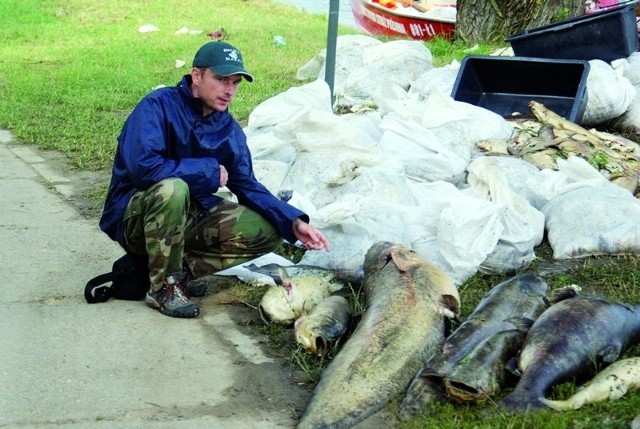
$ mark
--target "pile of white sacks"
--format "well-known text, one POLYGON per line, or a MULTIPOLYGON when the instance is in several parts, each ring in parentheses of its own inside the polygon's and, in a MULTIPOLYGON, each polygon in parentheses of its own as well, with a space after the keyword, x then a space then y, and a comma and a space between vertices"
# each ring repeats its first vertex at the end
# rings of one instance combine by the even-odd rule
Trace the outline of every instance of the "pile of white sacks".
MULTIPOLYGON (((559 162, 559 171, 541 170, 518 158, 484 156, 474 144, 481 139, 509 139, 514 126, 492 111, 453 100, 450 95, 459 69, 458 62, 434 69, 430 52, 421 41, 382 41, 366 36, 342 36, 338 38, 334 106, 324 76, 324 51, 299 70, 299 79, 309 81, 266 100, 251 113, 246 130, 257 176, 272 192, 293 191, 291 203, 305 210, 331 241, 331 252, 306 252, 301 263, 336 269, 361 269, 366 251, 378 239, 402 243, 444 268, 459 286, 477 271, 504 272, 527 266, 535 257, 535 249, 546 236, 557 259, 626 252, 640 253, 640 201, 628 191, 612 184, 585 161, 576 157, 559 162), (336 106, 358 113, 335 114, 336 106)), ((614 119, 622 126, 640 128, 640 52, 610 64, 594 59, 587 83, 589 101, 582 125, 590 126, 614 119)))

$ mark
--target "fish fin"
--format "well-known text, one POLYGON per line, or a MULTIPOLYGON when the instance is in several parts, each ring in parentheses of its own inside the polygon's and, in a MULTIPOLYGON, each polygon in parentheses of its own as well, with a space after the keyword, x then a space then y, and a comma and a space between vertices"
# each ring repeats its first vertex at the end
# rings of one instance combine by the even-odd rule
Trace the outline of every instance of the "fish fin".
POLYGON ((243 267, 251 271, 255 271, 259 268, 258 267, 255 263, 252 263, 248 264, 243 266, 243 267))
POLYGON ((406 257, 405 252, 407 251, 402 248, 392 247, 389 253, 389 257, 400 271, 405 272, 409 271, 411 268, 416 266, 416 262, 411 259, 406 257))
POLYGON ((329 290, 333 293, 339 292, 344 290, 347 289, 345 284, 341 282, 334 279, 334 280, 329 281, 329 290))
POLYGON ((551 293, 546 299, 549 306, 557 303, 566 299, 577 297, 578 293, 581 289, 578 285, 570 285, 565 287, 554 289, 551 293))
POLYGON ((597 354, 602 358, 603 362, 612 363, 616 361, 620 356, 622 348, 621 344, 614 344, 606 347, 597 354))
POLYGON ((524 317, 520 318, 515 317, 507 319, 504 321, 511 323, 516 330, 523 332, 528 332, 531 327, 535 321, 532 319, 524 317))

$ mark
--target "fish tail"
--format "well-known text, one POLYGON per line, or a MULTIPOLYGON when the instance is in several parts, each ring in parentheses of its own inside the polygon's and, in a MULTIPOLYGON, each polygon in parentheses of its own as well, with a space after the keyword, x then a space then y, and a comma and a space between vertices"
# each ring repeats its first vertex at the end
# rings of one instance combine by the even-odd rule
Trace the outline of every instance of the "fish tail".
POLYGON ((581 407, 573 401, 569 400, 550 400, 546 398, 542 397, 537 399, 544 405, 554 410, 558 411, 575 410, 581 407))
POLYGON ((556 304, 567 299, 575 298, 579 295, 580 287, 576 285, 570 285, 560 288, 554 289, 551 293, 547 298, 548 305, 556 304))

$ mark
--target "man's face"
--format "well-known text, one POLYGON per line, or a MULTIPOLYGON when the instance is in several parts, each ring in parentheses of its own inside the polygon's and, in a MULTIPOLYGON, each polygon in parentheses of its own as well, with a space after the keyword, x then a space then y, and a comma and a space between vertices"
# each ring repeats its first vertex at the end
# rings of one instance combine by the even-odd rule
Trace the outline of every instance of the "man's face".
POLYGON ((203 104, 203 114, 206 115, 214 111, 222 112, 226 110, 237 92, 238 86, 242 79, 241 74, 232 75, 224 77, 215 75, 212 70, 208 69, 193 68, 191 73, 192 77, 192 93, 196 98, 200 98, 203 104))

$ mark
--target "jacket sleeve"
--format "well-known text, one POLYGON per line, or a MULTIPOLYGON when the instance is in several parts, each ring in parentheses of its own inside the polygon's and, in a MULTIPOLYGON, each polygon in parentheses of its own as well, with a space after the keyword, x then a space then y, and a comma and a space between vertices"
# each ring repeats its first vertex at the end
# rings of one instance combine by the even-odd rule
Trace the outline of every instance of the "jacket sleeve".
MULTIPOLYGON (((216 159, 211 157, 172 157, 172 141, 175 137, 168 125, 170 122, 160 100, 148 96, 138 104, 127 120, 119 139, 120 143, 119 148, 124 167, 132 184, 139 189, 145 189, 154 184, 167 178, 173 177, 182 179, 188 184, 191 198, 201 203, 206 201, 210 201, 213 193, 217 192, 220 179, 220 168, 216 159)), ((205 207, 212 204, 201 204, 205 207)))
POLYGON ((246 143, 246 137, 243 132, 238 126, 235 135, 238 146, 238 155, 235 161, 233 168, 229 173, 229 178, 227 186, 238 198, 239 203, 248 207, 261 215, 273 225, 279 235, 293 244, 297 239, 293 233, 293 223, 298 217, 309 223, 309 218, 307 214, 274 196, 269 190, 256 179, 253 170, 250 151, 246 143))

